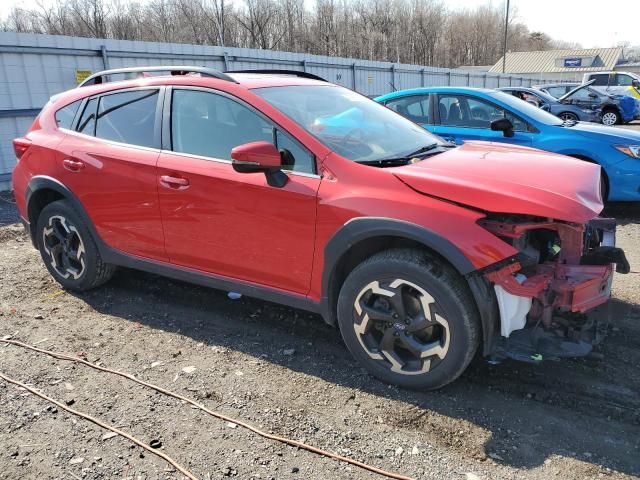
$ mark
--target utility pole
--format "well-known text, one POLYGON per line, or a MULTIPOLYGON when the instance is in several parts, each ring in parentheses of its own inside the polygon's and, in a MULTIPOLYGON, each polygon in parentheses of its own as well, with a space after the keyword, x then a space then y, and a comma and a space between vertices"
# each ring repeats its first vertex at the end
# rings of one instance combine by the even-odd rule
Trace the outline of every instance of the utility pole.
POLYGON ((504 33, 503 52, 502 73, 505 73, 506 67, 507 41, 508 31, 509 14, 510 4, 510 0, 506 0, 506 11, 505 20, 504 33))

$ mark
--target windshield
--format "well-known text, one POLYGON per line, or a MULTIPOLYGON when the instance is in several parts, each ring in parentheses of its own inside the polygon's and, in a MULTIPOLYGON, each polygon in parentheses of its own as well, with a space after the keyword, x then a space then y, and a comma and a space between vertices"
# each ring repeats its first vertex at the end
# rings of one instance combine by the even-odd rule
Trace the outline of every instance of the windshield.
POLYGON ((556 98, 549 94, 542 91, 525 90, 524 92, 538 97, 545 102, 550 104, 554 104, 558 102, 556 98))
POLYGON ((504 92, 495 91, 488 94, 489 95, 511 108, 514 113, 521 115, 527 116, 537 122, 547 125, 562 125, 563 121, 557 117, 529 103, 504 92))
POLYGON ((419 126, 374 101, 343 87, 328 85, 318 86, 289 86, 258 88, 253 91, 293 120, 338 154, 353 161, 364 162, 403 157, 431 145, 444 143, 442 139, 431 134, 419 126))

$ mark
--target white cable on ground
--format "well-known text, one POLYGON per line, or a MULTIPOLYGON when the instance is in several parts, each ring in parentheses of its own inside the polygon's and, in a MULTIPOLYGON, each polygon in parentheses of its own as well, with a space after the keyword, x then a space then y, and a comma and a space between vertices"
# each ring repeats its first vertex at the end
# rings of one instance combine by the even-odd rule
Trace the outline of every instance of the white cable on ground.
POLYGON ((198 478, 167 455, 155 449, 127 433, 115 427, 113 427, 89 415, 71 408, 64 404, 42 393, 23 383, 9 377, 0 372, 0 378, 8 382, 18 386, 72 414, 87 420, 101 427, 117 434, 127 439, 153 454, 162 458, 191 480, 198 480, 198 478))
POLYGON ((161 393, 170 396, 188 403, 208 414, 224 421, 236 424, 262 437, 302 449, 330 458, 347 463, 383 476, 397 480, 416 480, 411 477, 388 471, 372 466, 354 459, 342 456, 296 440, 271 434, 240 420, 230 417, 218 412, 213 411, 191 399, 158 386, 138 379, 133 375, 93 364, 82 358, 52 351, 45 350, 14 340, 0 339, 1 342, 24 348, 48 355, 61 360, 76 362, 101 371, 123 377, 161 393))

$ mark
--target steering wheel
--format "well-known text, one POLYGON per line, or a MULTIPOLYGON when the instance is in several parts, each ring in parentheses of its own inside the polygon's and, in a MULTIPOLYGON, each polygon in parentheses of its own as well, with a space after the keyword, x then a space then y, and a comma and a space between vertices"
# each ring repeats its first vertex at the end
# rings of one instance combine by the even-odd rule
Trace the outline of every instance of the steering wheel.
POLYGON ((479 107, 474 107, 476 108, 471 109, 471 114, 473 119, 478 120, 489 120, 489 114, 483 109, 479 107))

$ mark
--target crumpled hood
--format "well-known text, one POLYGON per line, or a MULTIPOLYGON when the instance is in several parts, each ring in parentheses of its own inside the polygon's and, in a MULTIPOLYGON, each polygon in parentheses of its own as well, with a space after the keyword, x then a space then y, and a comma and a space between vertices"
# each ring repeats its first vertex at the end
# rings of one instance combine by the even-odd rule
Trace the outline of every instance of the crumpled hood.
POLYGON ((600 166, 565 156, 525 147, 495 143, 468 141, 460 147, 414 164, 390 169, 396 177, 413 189, 427 195, 447 200, 486 211, 498 213, 526 214, 577 223, 585 223, 599 214, 603 207, 600 195, 600 166))

